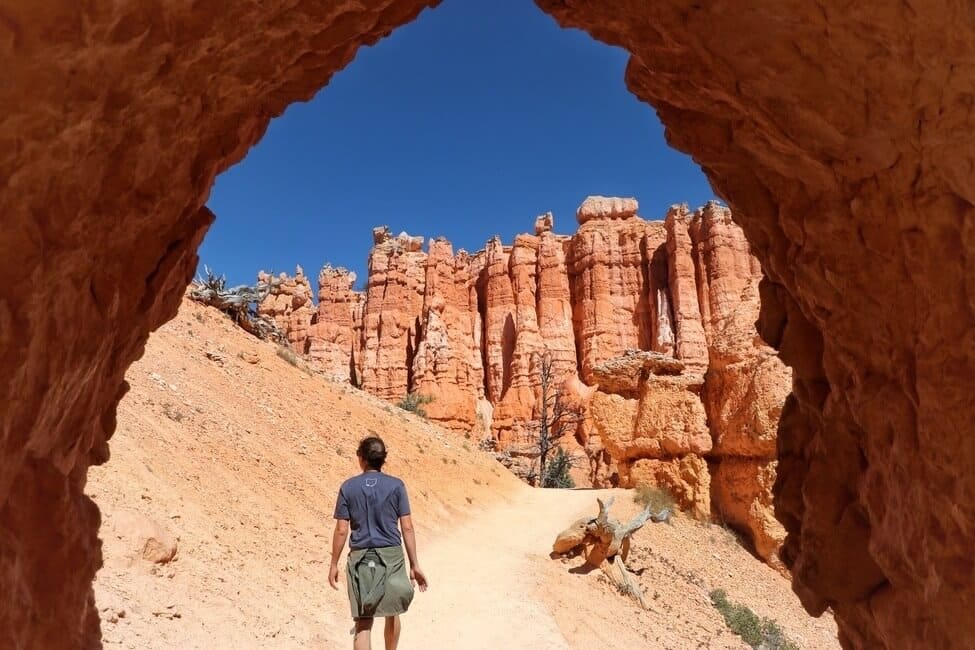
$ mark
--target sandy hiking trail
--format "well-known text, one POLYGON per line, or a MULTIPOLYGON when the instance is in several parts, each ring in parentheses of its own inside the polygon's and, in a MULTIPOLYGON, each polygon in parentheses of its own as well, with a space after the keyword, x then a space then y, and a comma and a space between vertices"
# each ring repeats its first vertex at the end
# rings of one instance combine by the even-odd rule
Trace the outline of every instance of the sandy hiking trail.
POLYGON ((547 555, 556 534, 573 521, 594 512, 595 497, 613 492, 592 490, 548 491, 524 489, 509 500, 461 522, 451 532, 421 551, 420 559, 432 586, 426 593, 417 593, 409 613, 404 618, 404 634, 400 646, 405 650, 418 650, 435 646, 453 648, 516 648, 561 649, 572 647, 561 633, 555 619, 536 592, 545 587, 539 564, 553 562, 547 555))

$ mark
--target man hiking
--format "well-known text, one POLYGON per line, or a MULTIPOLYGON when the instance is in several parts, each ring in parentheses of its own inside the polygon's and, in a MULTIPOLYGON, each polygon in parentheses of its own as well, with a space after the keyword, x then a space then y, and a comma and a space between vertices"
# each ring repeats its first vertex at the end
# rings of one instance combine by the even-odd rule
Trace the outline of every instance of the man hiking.
POLYGON ((374 617, 386 617, 384 634, 386 650, 396 650, 400 634, 399 614, 406 612, 414 595, 413 582, 417 584, 421 592, 427 589, 427 581, 417 562, 415 538, 406 489, 402 480, 381 472, 387 454, 384 442, 378 437, 367 437, 361 441, 357 451, 358 460, 362 473, 345 481, 339 490, 334 515, 336 522, 333 537, 329 584, 338 590, 339 571, 338 562, 351 528, 351 537, 346 576, 352 615, 355 621, 354 650, 371 650, 371 631, 374 617), (404 541, 411 568, 407 576, 402 547, 404 541))

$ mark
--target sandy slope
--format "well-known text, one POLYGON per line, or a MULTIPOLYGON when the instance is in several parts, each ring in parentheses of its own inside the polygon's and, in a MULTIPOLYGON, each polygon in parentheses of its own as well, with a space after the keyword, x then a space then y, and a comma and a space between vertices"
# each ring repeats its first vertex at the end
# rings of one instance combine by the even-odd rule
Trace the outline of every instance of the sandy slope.
MULTIPOLYGON (((106 566, 97 576, 96 593, 106 648, 344 648, 350 645, 348 613, 344 593, 330 590, 325 582, 334 492, 354 467, 352 456, 357 440, 371 431, 383 435, 391 450, 389 471, 407 480, 420 536, 421 559, 433 584, 405 617, 403 648, 535 648, 742 647, 706 600, 707 591, 720 586, 761 614, 773 617, 807 648, 836 647, 831 619, 808 619, 782 577, 755 560, 725 531, 680 518, 672 525, 647 526, 639 535, 632 561, 653 600, 651 611, 641 612, 594 575, 572 573, 580 562, 549 560, 550 543, 559 530, 576 518, 595 511, 595 491, 537 491, 525 487, 467 441, 353 389, 309 375, 277 356, 276 347, 250 338, 217 312, 186 302, 177 318, 152 336, 144 358, 128 372, 132 389, 119 408, 119 430, 112 442, 112 461, 90 472, 89 491, 103 509, 106 566), (156 567, 135 556, 125 511, 141 512, 179 537, 179 552, 174 562, 156 567)), ((622 490, 617 497, 621 514, 636 507, 622 490)))

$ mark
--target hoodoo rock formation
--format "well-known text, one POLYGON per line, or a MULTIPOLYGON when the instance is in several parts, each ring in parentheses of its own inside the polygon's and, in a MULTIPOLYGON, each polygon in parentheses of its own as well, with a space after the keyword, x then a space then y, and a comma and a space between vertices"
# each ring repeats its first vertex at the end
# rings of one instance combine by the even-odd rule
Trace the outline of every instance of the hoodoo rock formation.
MULTIPOLYGON (((814 614, 833 608, 845 646, 966 648, 975 632, 971 549, 975 544, 975 405, 968 386, 975 371, 975 319, 971 291, 975 181, 971 164, 975 114, 970 108, 975 22, 967 3, 932 0, 924 3, 755 0, 740 9, 685 0, 535 1, 558 21, 630 52, 625 81, 634 94, 653 105, 673 146, 692 155, 733 211, 762 267, 760 333, 793 371, 793 388, 782 411, 777 442, 776 514, 789 533, 781 554, 805 607, 814 614)), ((90 582, 101 561, 98 510, 84 492, 87 467, 106 462, 127 367, 141 354, 149 333, 173 316, 198 263, 196 251, 214 216, 204 205, 216 175, 239 160, 289 104, 313 97, 357 52, 413 18, 436 0, 360 0, 354 4, 271 0, 259 3, 88 3, 54 1, 6 3, 0 13, 4 82, 0 86, 0 215, 0 275, 6 279, 0 303, 0 588, 0 647, 94 647, 100 633, 90 582)), ((369 340, 366 352, 380 362, 409 340, 408 314, 422 318, 422 300, 409 300, 389 342, 369 340)), ((373 381, 391 394, 404 389, 403 370, 388 366, 373 381)))
POLYGON ((686 206, 672 206, 663 222, 644 221, 634 198, 588 197, 577 210, 578 230, 573 236, 556 235, 551 212, 536 218, 534 234, 519 234, 508 247, 496 236, 478 254, 455 253, 443 238, 431 240, 425 253, 420 238, 376 228, 365 294, 354 293, 349 273, 325 267, 320 275, 319 310, 308 327, 305 302, 291 312, 296 287, 305 287, 304 276, 282 277, 280 295, 269 296, 262 310, 299 329, 287 339, 306 345, 297 349, 330 374, 340 374, 379 396, 396 402, 412 391, 430 398, 427 417, 477 440, 490 432, 493 445, 510 456, 513 469, 526 476, 538 452, 531 439, 539 408, 539 360, 547 354, 556 378, 584 416, 575 439, 588 458, 593 486, 661 486, 672 492, 681 507, 703 518, 714 513, 754 538, 757 553, 775 564, 784 532, 771 515, 775 431, 791 375, 756 334, 758 268, 729 210, 713 202, 692 213, 686 206))
POLYGON ((306 354, 318 363, 326 374, 337 377, 349 377, 354 384, 359 384, 359 371, 357 365, 361 348, 361 340, 358 335, 361 330, 361 294, 353 290, 357 275, 343 268, 324 267, 319 274, 319 300, 318 309, 309 328, 306 354))
POLYGON ((404 232, 394 238, 386 228, 375 228, 374 233, 374 246, 368 260, 368 277, 363 309, 361 354, 357 370, 361 380, 361 387, 385 399, 399 399, 409 391, 411 368, 417 345, 422 312, 425 277, 424 266, 426 254, 421 251, 423 238, 407 236, 404 232))
POLYGON ((454 430, 474 430, 477 436, 485 435, 490 416, 485 414, 483 361, 481 344, 482 330, 476 287, 477 273, 471 272, 480 262, 463 251, 454 256, 451 244, 442 238, 430 242, 425 265, 425 278, 419 342, 412 363, 412 390, 422 395, 435 397, 425 408, 429 417, 454 430))
POLYGON ((312 302, 312 291, 309 280, 305 277, 303 269, 299 266, 294 277, 281 273, 278 278, 279 282, 271 282, 272 278, 269 274, 262 272, 258 275, 258 282, 270 287, 270 293, 257 309, 259 314, 273 318, 281 331, 286 333, 287 338, 292 347, 304 351, 314 313, 314 306, 312 302))

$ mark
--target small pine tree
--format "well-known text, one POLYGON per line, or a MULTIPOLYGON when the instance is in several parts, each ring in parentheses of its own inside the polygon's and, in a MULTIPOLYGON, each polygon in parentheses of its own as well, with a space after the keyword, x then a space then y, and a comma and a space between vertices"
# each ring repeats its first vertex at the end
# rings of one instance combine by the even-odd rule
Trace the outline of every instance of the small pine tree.
POLYGON ((397 406, 402 409, 416 414, 421 417, 426 418, 427 414, 423 406, 432 402, 434 397, 424 395, 414 392, 410 392, 400 400, 397 406))
POLYGON ((574 481, 569 473, 573 463, 572 458, 560 445, 556 450, 555 454, 546 467, 546 474, 543 478, 542 487, 549 488, 571 488, 575 487, 574 481))

